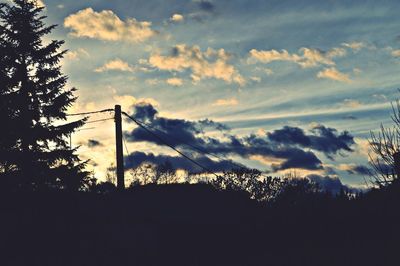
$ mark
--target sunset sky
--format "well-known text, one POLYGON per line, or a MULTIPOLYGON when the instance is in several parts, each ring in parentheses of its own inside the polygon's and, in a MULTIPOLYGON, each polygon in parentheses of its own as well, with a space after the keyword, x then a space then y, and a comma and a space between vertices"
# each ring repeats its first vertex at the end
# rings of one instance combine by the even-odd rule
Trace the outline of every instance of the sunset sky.
MULTIPOLYGON (((44 0, 47 23, 59 25, 49 38, 66 40, 64 48, 70 49, 62 63, 64 73, 69 76, 69 86, 77 87, 79 99, 71 112, 95 111, 121 104, 124 110, 160 130, 198 146, 223 158, 277 175, 295 171, 299 174, 339 177, 344 184, 362 187, 368 160, 367 140, 370 130, 378 130, 381 122, 390 125, 390 102, 399 97, 400 77, 400 1, 394 1, 216 1, 184 0, 179 1, 87 0, 78 1, 44 0)), ((79 152, 83 158, 92 160, 91 167, 99 178, 103 178, 105 169, 114 161, 114 129, 111 121, 90 124, 73 136, 73 145, 82 145, 79 152)), ((174 151, 146 137, 132 124, 125 121, 127 149, 132 154, 127 160, 129 166, 134 166, 142 161, 159 162, 167 158, 179 168, 194 170, 193 166, 179 159, 174 151)), ((229 163, 212 161, 175 142, 177 147, 210 168, 220 171, 228 167, 229 163)), ((107 113, 91 116, 92 121, 113 116, 107 113)))

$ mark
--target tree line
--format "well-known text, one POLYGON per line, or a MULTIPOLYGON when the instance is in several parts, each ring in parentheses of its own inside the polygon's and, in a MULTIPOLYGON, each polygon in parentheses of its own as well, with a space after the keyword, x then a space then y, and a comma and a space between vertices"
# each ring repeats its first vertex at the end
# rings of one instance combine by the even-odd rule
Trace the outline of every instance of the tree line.
MULTIPOLYGON (((28 190, 59 189, 71 191, 113 191, 112 182, 97 184, 91 173, 86 170, 87 161, 81 160, 77 154, 77 148, 70 147, 69 136, 85 124, 86 118, 68 121, 67 111, 76 101, 75 88, 67 88, 68 77, 61 72, 60 61, 67 51, 61 49, 65 41, 55 40, 46 43, 42 39, 50 34, 56 25, 46 26, 44 22, 46 16, 42 15, 43 7, 38 7, 33 0, 14 0, 12 4, 0 3, 0 124, 4 127, 0 132, 0 176, 3 189, 14 190, 28 190)), ((311 193, 322 192, 318 185, 307 179, 293 178, 264 177, 260 171, 253 169, 237 169, 221 174, 210 181, 206 174, 186 175, 183 181, 190 182, 194 180, 207 182, 219 189, 239 191, 247 193, 249 197, 261 201, 269 201, 282 195, 282 191, 296 190, 311 193)), ((372 134, 370 144, 372 151, 370 157, 372 178, 370 183, 381 188, 399 184, 400 164, 400 105, 398 101, 393 107, 393 120, 396 126, 391 130, 382 126, 380 134, 372 134)), ((132 179, 132 186, 151 184, 166 184, 177 183, 180 179, 170 165, 166 163, 159 166, 144 164, 131 171, 132 179)), ((113 175, 108 173, 108 181, 113 181, 113 175)), ((343 195, 355 194, 343 191, 343 195)), ((114 170, 111 166, 110 171, 114 170)))

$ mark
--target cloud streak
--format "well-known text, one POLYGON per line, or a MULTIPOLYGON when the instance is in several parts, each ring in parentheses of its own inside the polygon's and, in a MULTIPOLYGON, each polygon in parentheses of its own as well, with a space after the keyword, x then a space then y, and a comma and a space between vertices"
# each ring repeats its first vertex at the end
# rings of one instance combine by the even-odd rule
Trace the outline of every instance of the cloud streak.
POLYGON ((166 83, 172 86, 179 87, 183 85, 183 80, 179 78, 177 78, 173 77, 175 78, 170 78, 166 80, 166 83))
POLYGON ((219 99, 215 101, 212 105, 213 106, 221 107, 222 106, 235 106, 239 104, 239 101, 235 98, 228 98, 226 99, 219 99))
POLYGON ((322 70, 317 73, 317 77, 323 79, 328 79, 336 81, 344 82, 349 83, 351 82, 349 75, 341 72, 334 67, 329 67, 331 68, 326 68, 322 70))
POLYGON ((346 50, 342 48, 334 48, 326 52, 318 49, 308 48, 304 47, 299 49, 299 53, 297 54, 295 53, 291 54, 286 50, 260 50, 254 49, 250 50, 249 54, 249 58, 248 63, 254 63, 259 62, 267 64, 276 61, 286 61, 295 63, 299 65, 303 68, 309 68, 324 65, 332 66, 335 65, 333 58, 338 57, 342 57, 346 55, 346 50))
POLYGON ((100 72, 98 73, 109 71, 113 71, 130 72, 134 72, 134 67, 130 65, 126 62, 118 58, 116 59, 114 59, 107 62, 102 66, 93 70, 96 72, 100 72))

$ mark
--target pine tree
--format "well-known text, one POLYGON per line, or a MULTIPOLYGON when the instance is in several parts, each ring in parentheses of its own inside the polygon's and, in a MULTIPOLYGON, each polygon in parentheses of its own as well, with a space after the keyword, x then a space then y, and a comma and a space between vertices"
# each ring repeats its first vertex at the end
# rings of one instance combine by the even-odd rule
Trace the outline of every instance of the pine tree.
POLYGON ((59 188, 72 190, 83 189, 89 180, 88 175, 84 170, 86 162, 82 162, 76 154, 76 149, 69 148, 68 136, 85 124, 85 119, 78 120, 73 122, 67 122, 66 110, 77 100, 73 94, 75 89, 65 89, 67 77, 61 73, 60 62, 66 52, 60 49, 64 41, 55 40, 45 43, 42 39, 54 29, 56 25, 46 27, 43 21, 46 17, 41 15, 43 8, 39 7, 31 0, 14 0, 14 4, 0 4, 0 33, 1 37, 0 46, 0 122, 3 128, 0 138, 0 157, 1 171, 4 176, 12 179, 18 186, 32 189, 51 188, 59 188))

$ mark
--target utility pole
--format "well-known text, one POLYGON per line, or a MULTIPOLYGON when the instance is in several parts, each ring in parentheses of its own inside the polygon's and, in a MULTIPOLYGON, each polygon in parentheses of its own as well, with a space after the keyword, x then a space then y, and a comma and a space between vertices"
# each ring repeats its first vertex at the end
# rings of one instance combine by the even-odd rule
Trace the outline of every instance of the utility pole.
POLYGON ((123 191, 125 189, 124 178, 124 166, 123 157, 122 128, 121 107, 120 105, 115 105, 115 119, 116 147, 116 151, 117 173, 117 187, 119 191, 123 191))

